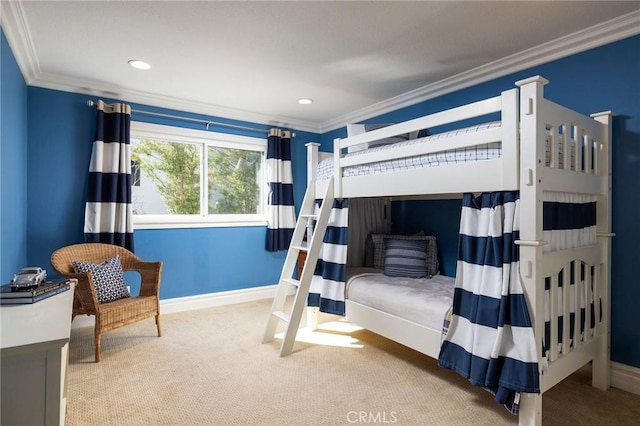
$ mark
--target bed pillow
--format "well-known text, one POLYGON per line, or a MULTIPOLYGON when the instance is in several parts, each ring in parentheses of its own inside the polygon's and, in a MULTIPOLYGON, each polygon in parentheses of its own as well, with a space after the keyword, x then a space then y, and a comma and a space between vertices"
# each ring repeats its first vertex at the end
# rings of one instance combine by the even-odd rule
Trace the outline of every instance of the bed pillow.
POLYGON ((93 276, 95 286, 97 295, 98 303, 105 303, 129 297, 130 295, 125 283, 123 269, 118 255, 117 255, 99 264, 87 262, 72 261, 76 273, 86 273, 90 272, 93 276))
MULTIPOLYGON (((376 231, 368 234, 365 240, 364 253, 364 267, 375 268, 376 262, 374 261, 375 255, 375 247, 373 239, 373 235, 377 234, 376 231)), ((424 231, 421 230, 417 233, 412 235, 417 236, 425 236, 424 231)), ((385 259, 380 259, 381 262, 385 259)), ((382 269, 379 266, 378 269, 382 269)), ((379 235, 384 235, 383 233, 379 235)))
POLYGON ((385 241, 389 239, 418 240, 427 241, 426 252, 426 261, 428 276, 433 276, 439 274, 439 268, 437 246, 436 238, 434 236, 420 235, 402 235, 380 234, 371 234, 371 238, 373 242, 374 250, 373 263, 373 267, 377 269, 384 269, 385 257, 385 241))
POLYGON ((388 276, 395 277, 422 278, 428 276, 426 260, 426 250, 428 243, 426 240, 385 239, 385 253, 384 274, 388 276))
MULTIPOLYGON (((414 139, 418 136, 419 132, 408 133, 399 135, 353 146, 347 148, 347 152, 351 153, 367 149, 409 140, 414 139)), ((350 137, 389 126, 390 124, 355 124, 349 123, 347 126, 347 136, 350 137)))

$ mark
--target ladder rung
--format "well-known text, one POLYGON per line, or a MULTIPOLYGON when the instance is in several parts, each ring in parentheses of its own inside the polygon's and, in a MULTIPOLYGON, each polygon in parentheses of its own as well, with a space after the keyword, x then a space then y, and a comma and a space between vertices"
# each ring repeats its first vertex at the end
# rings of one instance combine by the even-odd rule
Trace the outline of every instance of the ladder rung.
POLYGON ((294 249, 302 251, 308 251, 309 247, 307 246, 309 245, 304 242, 300 245, 292 245, 291 247, 294 249))
POLYGON ((316 214, 300 214, 299 217, 307 219, 317 219, 318 217, 318 215, 316 214))
POLYGON ((283 321, 287 323, 289 323, 291 318, 290 315, 285 313, 286 312, 279 311, 275 311, 271 313, 283 321))
POLYGON ((298 280, 291 278, 283 278, 282 281, 287 283, 293 286, 298 287, 299 287, 300 283, 298 280))

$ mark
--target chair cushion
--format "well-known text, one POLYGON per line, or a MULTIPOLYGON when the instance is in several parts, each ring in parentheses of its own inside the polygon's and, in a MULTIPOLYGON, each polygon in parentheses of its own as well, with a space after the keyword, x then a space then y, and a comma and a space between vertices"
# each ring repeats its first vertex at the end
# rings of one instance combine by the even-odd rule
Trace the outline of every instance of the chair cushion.
POLYGON ((75 261, 72 262, 76 273, 86 273, 90 272, 93 276, 94 283, 96 290, 98 303, 105 303, 129 297, 130 295, 125 283, 123 270, 119 256, 117 255, 99 264, 89 262, 75 261))

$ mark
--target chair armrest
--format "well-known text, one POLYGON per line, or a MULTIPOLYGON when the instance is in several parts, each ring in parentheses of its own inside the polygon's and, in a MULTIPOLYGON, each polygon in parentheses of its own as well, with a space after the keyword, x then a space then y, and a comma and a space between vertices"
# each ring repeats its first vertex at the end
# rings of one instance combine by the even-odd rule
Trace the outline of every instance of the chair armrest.
POLYGON ((140 291, 139 296, 155 296, 159 298, 159 292, 161 280, 161 274, 163 263, 159 261, 155 262, 145 261, 139 259, 129 259, 126 270, 134 270, 140 273, 141 279, 140 291))

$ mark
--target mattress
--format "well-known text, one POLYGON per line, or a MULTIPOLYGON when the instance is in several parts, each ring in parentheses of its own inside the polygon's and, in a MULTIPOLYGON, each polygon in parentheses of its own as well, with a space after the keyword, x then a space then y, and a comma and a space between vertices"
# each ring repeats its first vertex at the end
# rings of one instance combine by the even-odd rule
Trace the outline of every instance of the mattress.
POLYGON ((438 331, 442 329, 443 321, 446 313, 452 304, 454 290, 455 278, 439 275, 429 278, 411 278, 389 277, 379 271, 356 274, 349 278, 346 285, 346 299, 414 322, 438 331))
MULTIPOLYGON (((416 156, 396 159, 360 165, 343 168, 343 177, 356 176, 427 167, 432 167, 447 164, 489 160, 501 157, 501 142, 483 144, 458 149, 443 151, 416 156)), ((376 147, 346 154, 344 158, 360 155, 366 153, 396 149, 412 145, 425 143, 457 135, 472 133, 491 128, 500 126, 501 122, 495 121, 455 130, 448 132, 440 133, 421 138, 376 147)), ((333 172, 333 156, 324 160, 318 165, 317 176, 318 181, 330 178, 333 172)))
MULTIPOLYGON (((349 177, 396 171, 429 167, 434 167, 447 164, 473 162, 501 158, 502 151, 501 142, 496 142, 443 151, 416 156, 371 163, 343 168, 342 177, 349 177)), ((451 131, 436 134, 421 138, 379 146, 346 154, 343 158, 347 158, 373 152, 398 149, 402 147, 429 142, 462 134, 469 134, 500 126, 501 121, 494 121, 451 131)), ((555 167, 562 169, 566 167, 563 161, 564 155, 564 138, 558 134, 556 145, 552 145, 553 136, 551 127, 547 126, 546 130, 545 159, 545 166, 551 166, 552 161, 556 163, 555 167)), ((327 180, 333 175, 333 155, 319 163, 317 171, 317 180, 327 180)), ((575 170, 576 141, 570 140, 567 169, 575 170)), ((584 150, 584 146, 580 145, 580 149, 584 150)))

